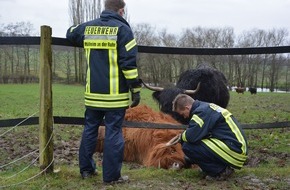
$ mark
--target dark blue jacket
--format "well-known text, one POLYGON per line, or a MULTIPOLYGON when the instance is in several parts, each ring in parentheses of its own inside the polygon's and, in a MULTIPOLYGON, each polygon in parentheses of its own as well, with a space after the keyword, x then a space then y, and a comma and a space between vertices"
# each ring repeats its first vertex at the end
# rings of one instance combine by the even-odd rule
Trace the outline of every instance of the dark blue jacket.
POLYGON ((247 158, 247 142, 243 131, 237 121, 229 111, 223 108, 212 103, 209 103, 196 100, 193 104, 190 113, 191 121, 190 119, 189 127, 183 132, 182 137, 182 141, 194 144, 203 143, 210 149, 233 166, 237 168, 241 168, 246 160, 247 158))
MULTIPOLYGON (((133 84, 137 83, 138 72, 136 63, 137 49, 137 45, 130 27, 125 19, 115 12, 106 10, 101 13, 100 18, 75 26, 70 27, 67 32, 67 39, 77 46, 84 47, 87 60, 87 73, 85 93, 85 106, 103 110, 110 109, 114 109, 127 108, 129 104, 129 87, 133 84)), ((135 92, 141 89, 135 89, 134 92, 135 92)))

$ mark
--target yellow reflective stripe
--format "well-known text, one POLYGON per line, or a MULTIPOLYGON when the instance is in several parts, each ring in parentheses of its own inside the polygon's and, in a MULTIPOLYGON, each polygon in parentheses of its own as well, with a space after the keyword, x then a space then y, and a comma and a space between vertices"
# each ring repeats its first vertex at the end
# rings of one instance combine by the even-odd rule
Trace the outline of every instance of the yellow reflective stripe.
POLYGON ((237 153, 233 151, 223 142, 219 140, 214 138, 210 138, 210 140, 211 140, 216 144, 223 150, 228 154, 235 158, 235 159, 243 161, 246 161, 247 157, 246 155, 242 153, 242 154, 237 153))
POLYGON ((137 45, 137 43, 135 39, 132 40, 128 43, 125 45, 126 51, 128 51, 132 49, 133 47, 137 45))
POLYGON ((117 62, 117 50, 109 50, 109 55, 110 73, 110 94, 118 94, 119 92, 119 68, 117 62))
POLYGON ((232 115, 229 111, 217 105, 211 103, 210 106, 213 110, 215 110, 223 115, 224 118, 231 130, 235 135, 237 139, 241 144, 242 145, 241 149, 243 154, 246 154, 247 149, 246 147, 246 143, 244 138, 240 130, 236 124, 230 116, 232 115))
POLYGON ((191 119, 192 120, 194 120, 200 127, 201 129, 204 123, 203 121, 198 115, 194 114, 191 119))
POLYGON ((214 110, 220 113, 225 109, 215 104, 211 103, 210 102, 210 107, 214 110))
POLYGON ((116 108, 127 107, 129 104, 129 100, 128 100, 113 102, 96 101, 88 100, 86 98, 85 103, 86 107, 87 106, 103 108, 116 108))
POLYGON ((86 84, 86 92, 90 93, 90 60, 89 62, 90 58, 90 54, 91 50, 89 49, 85 49, 86 56, 87 60, 87 69, 86 84))
POLYGON ((225 150, 223 150, 208 139, 203 139, 202 141, 212 150, 217 154, 228 162, 240 168, 243 167, 244 163, 244 161, 237 160, 232 157, 226 153, 223 151, 225 150))
POLYGON ((228 118, 232 115, 229 111, 224 109, 223 111, 222 109, 222 114, 224 118, 228 118))
POLYGON ((126 70, 122 70, 123 73, 126 79, 134 79, 138 77, 138 73, 137 68, 136 69, 126 70))
POLYGON ((115 94, 102 94, 92 93, 88 93, 86 91, 85 95, 85 98, 92 100, 99 100, 110 101, 125 100, 129 100, 129 93, 115 94))
POLYGON ((233 115, 227 110, 225 108, 222 112, 222 114, 224 117, 227 123, 231 130, 235 135, 237 139, 241 144, 242 145, 241 148, 243 154, 246 154, 246 142, 240 130, 236 124, 230 116, 233 115))
POLYGON ((186 135, 186 129, 182 134, 182 140, 185 142, 187 142, 186 135))
POLYGON ((85 39, 84 42, 84 48, 87 49, 117 49, 117 42, 114 40, 108 40, 92 39, 85 39))
POLYGON ((238 140, 242 145, 242 147, 241 148, 243 153, 246 154, 247 151, 246 144, 245 140, 241 133, 241 132, 234 122, 233 121, 231 117, 230 116, 227 120, 226 118, 226 121, 237 138, 238 140))
POLYGON ((70 32, 74 32, 72 31, 80 25, 75 25, 77 26, 74 26, 70 28, 70 32))

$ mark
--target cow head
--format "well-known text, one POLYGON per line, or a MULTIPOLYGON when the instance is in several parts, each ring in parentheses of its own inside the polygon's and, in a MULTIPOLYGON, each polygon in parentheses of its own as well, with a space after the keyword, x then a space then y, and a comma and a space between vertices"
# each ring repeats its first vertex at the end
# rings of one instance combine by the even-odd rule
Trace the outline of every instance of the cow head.
MULTIPOLYGON (((168 169, 172 168, 176 169, 183 168, 185 164, 184 155, 180 144, 175 145, 170 147, 164 147, 165 144, 177 135, 181 134, 182 129, 150 129, 136 128, 124 127, 122 130, 125 142, 124 155, 124 161, 132 162, 136 162, 150 167, 154 167, 168 169)), ((158 123, 171 124, 180 124, 169 115, 159 112, 154 111, 153 109, 145 105, 139 105, 135 107, 127 109, 125 117, 126 121, 133 121, 158 123)), ((101 126, 99 129, 96 151, 101 152, 103 151, 103 147, 105 135, 105 127, 101 126)))
POLYGON ((194 96, 200 89, 200 84, 199 82, 194 90, 177 88, 168 88, 156 87, 150 86, 143 82, 144 86, 149 89, 156 92, 153 92, 152 96, 155 101, 159 104, 159 108, 162 112, 170 115, 178 121, 182 123, 188 123, 188 119, 185 119, 182 117, 177 113, 172 111, 172 102, 175 98, 177 95, 182 93, 187 94, 191 96, 194 96), (168 100, 173 100, 171 101, 166 101, 168 100))
POLYGON ((178 121, 184 124, 188 123, 188 120, 184 120, 184 118, 178 114, 172 111, 172 102, 178 94, 188 92, 183 89, 190 90, 194 90, 199 89, 196 91, 192 91, 195 92, 190 94, 192 98, 197 99, 201 101, 211 102, 216 104, 222 107, 226 108, 228 104, 230 96, 229 91, 227 87, 227 80, 223 74, 223 73, 215 69, 208 66, 202 66, 195 69, 187 70, 181 74, 174 88, 164 88, 160 87, 150 88, 148 89, 156 91, 152 95, 153 99, 158 103, 161 111, 168 114, 172 116, 178 121), (200 84, 200 87, 197 85, 200 84))
POLYGON ((181 145, 179 144, 173 146, 169 146, 167 147, 163 145, 165 144, 159 144, 154 147, 152 147, 152 149, 146 160, 147 160, 145 164, 146 166, 151 167, 161 168, 168 169, 180 169, 184 167, 185 165, 184 154, 182 150, 181 145))

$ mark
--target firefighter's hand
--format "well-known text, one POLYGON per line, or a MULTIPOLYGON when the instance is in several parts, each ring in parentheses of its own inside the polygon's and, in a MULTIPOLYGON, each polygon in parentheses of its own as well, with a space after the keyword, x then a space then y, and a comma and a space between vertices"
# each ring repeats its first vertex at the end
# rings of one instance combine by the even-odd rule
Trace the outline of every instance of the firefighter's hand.
POLYGON ((138 105, 140 102, 140 98, 141 100, 140 96, 140 92, 134 92, 136 93, 131 92, 131 96, 132 102, 130 106, 130 107, 134 107, 138 105))

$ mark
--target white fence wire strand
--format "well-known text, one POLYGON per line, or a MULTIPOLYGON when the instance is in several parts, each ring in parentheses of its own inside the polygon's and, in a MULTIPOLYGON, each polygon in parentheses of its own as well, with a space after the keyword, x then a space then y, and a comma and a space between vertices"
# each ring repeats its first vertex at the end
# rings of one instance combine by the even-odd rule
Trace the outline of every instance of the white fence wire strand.
POLYGON ((29 116, 19 123, 13 127, 12 127, 8 130, 6 131, 2 134, 0 136, 1 138, 3 136, 14 129, 18 126, 22 124, 24 122, 32 117, 38 113, 40 111, 38 111, 33 114, 29 116))
MULTIPOLYGON (((18 172, 17 173, 5 178, 1 178, 1 180, 5 180, 10 179, 17 176, 18 174, 22 173, 35 163, 43 153, 45 151, 53 137, 53 133, 52 133, 47 143, 44 148, 34 160, 32 160, 32 162, 27 166, 20 171, 18 172)), ((46 171, 46 169, 50 167, 54 160, 54 157, 52 161, 44 170, 43 170, 39 173, 21 182, 9 185, 1 186, 0 185, 0 189, 3 188, 5 188, 19 185, 29 181, 35 178, 41 174, 45 171, 46 171)))
POLYGON ((41 171, 37 174, 29 178, 18 183, 8 185, 2 186, 0 186, 0 190, 2 188, 7 188, 20 185, 25 183, 37 177, 43 173, 53 164, 54 160, 55 159, 53 159, 48 166, 41 171))
POLYGON ((25 171, 26 170, 36 162, 43 153, 52 139, 53 135, 53 133, 52 133, 47 143, 44 148, 37 157, 33 160, 32 161, 30 164, 20 171, 15 174, 13 174, 13 175, 3 179, 8 179, 12 178, 25 171))
POLYGON ((14 160, 8 163, 1 166, 0 165, 0 169, 1 169, 15 163, 33 154, 37 152, 39 150, 34 150, 34 151, 27 154, 20 158, 14 160))

